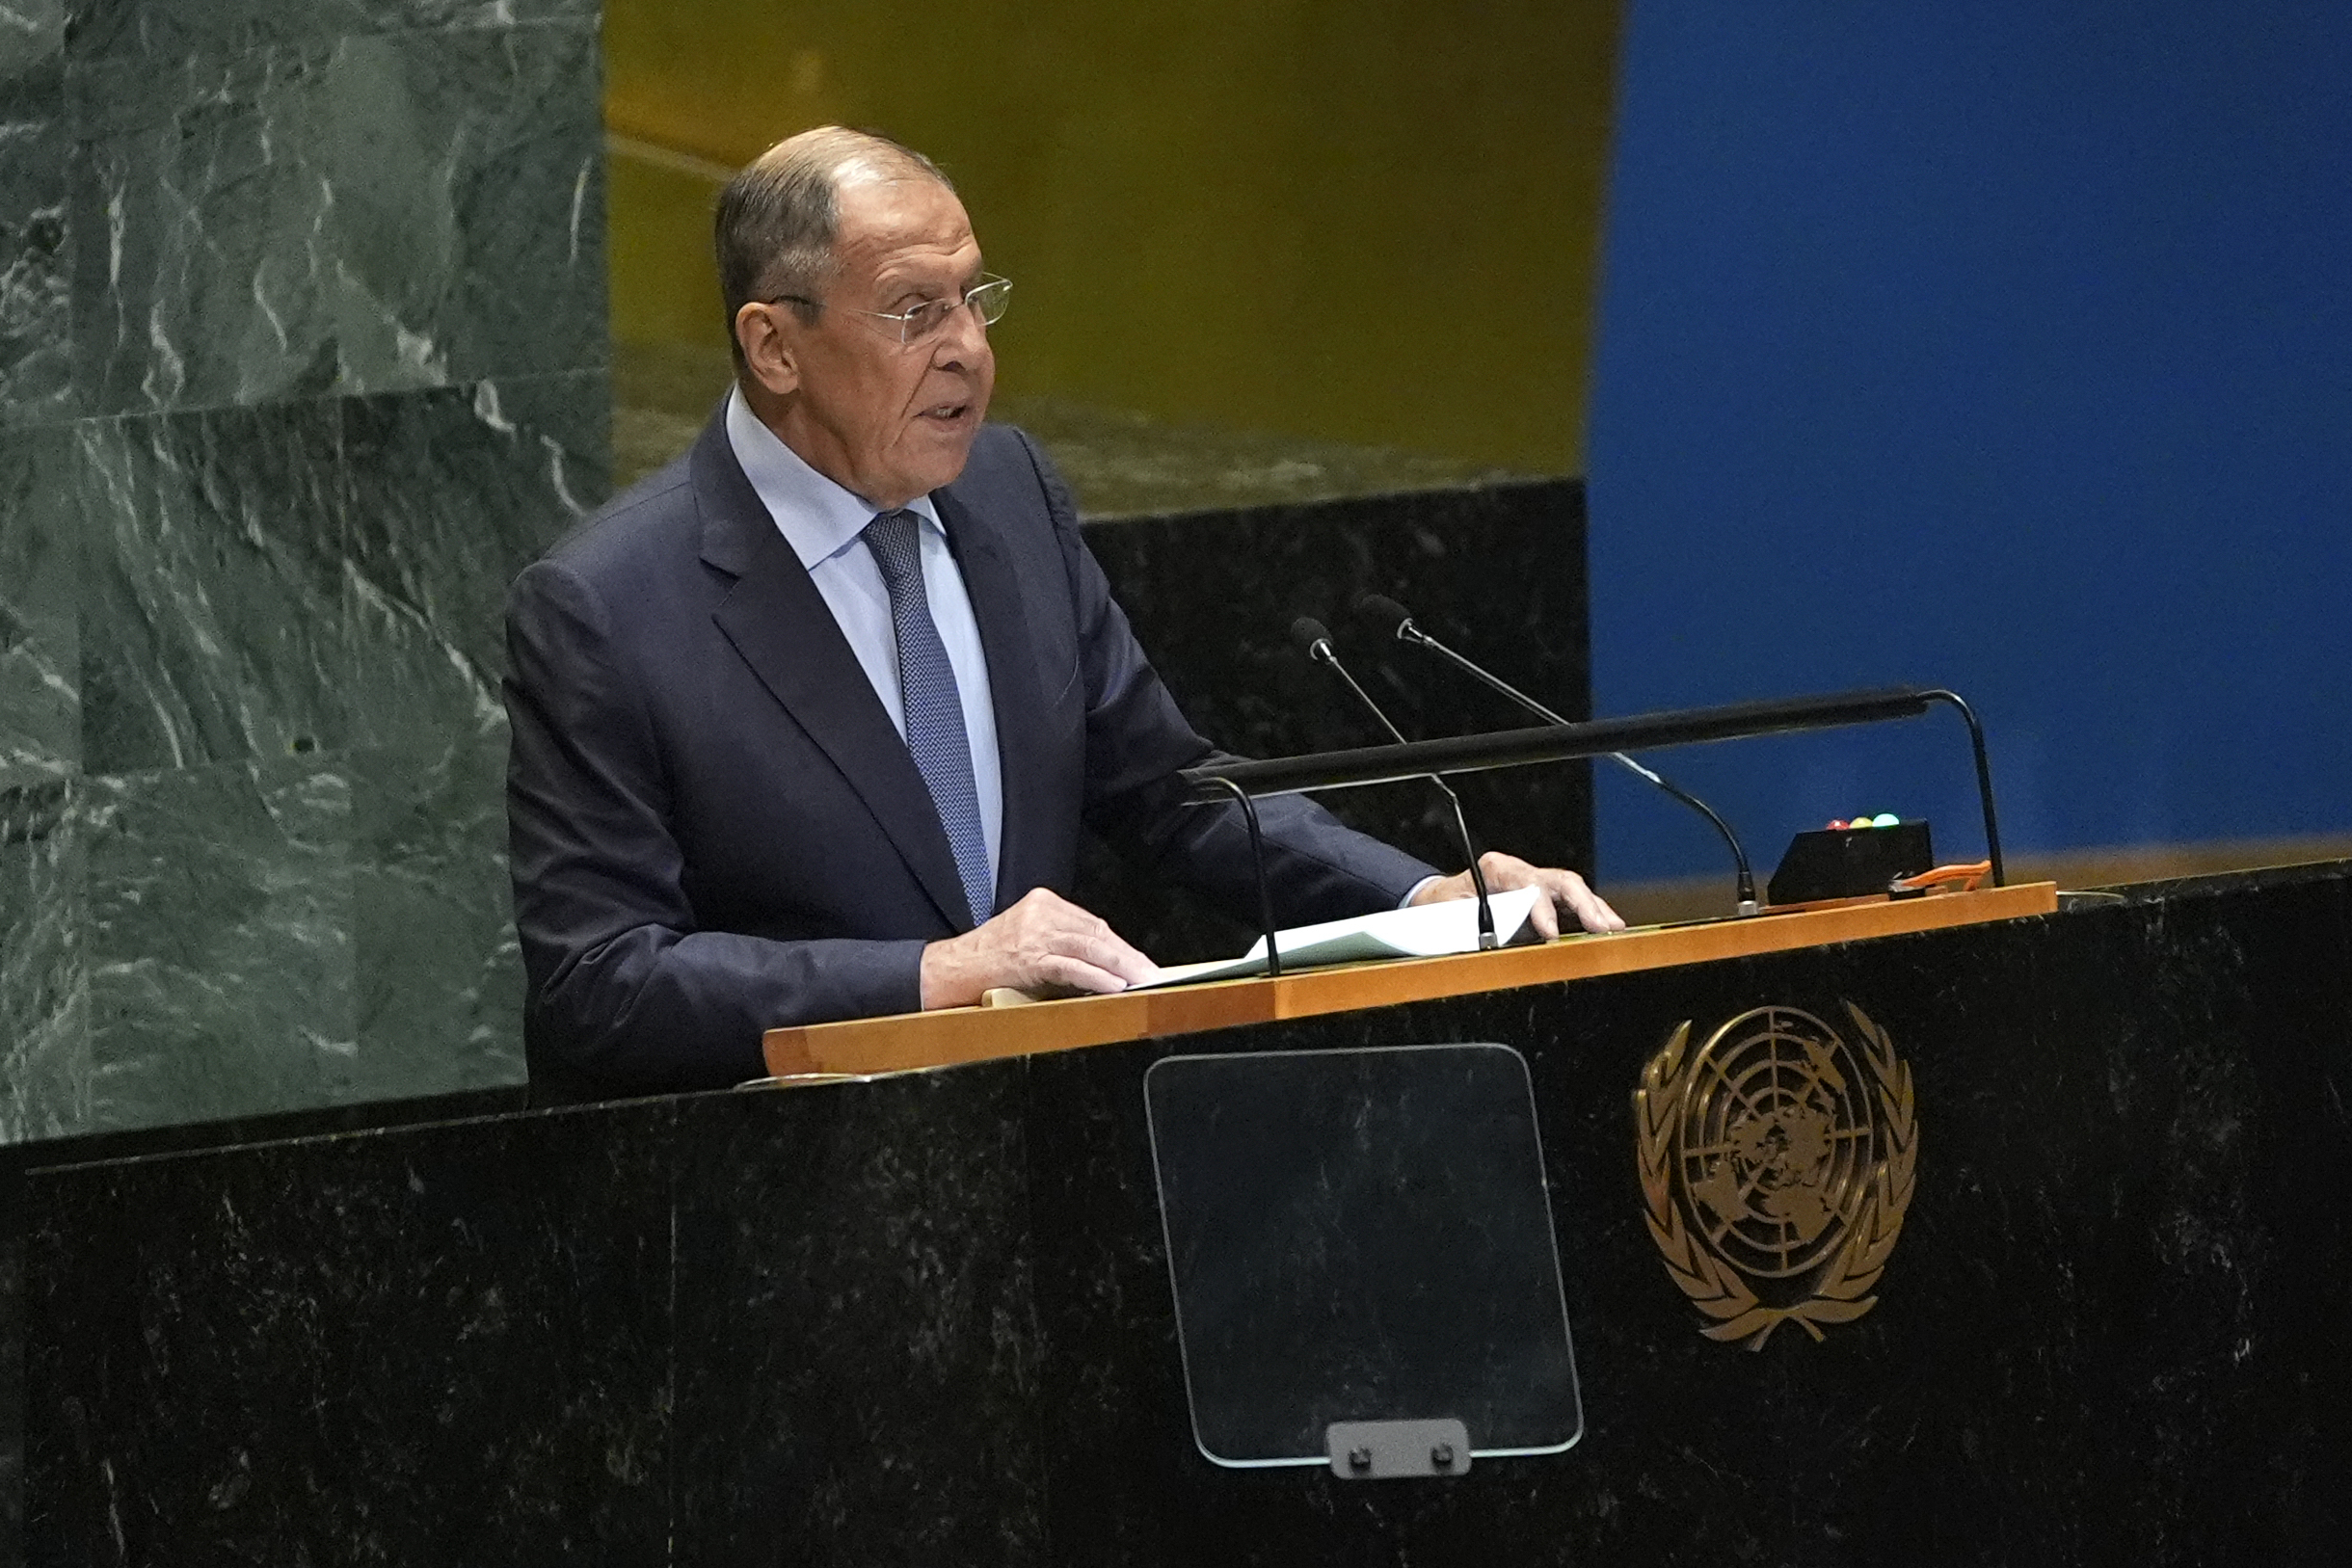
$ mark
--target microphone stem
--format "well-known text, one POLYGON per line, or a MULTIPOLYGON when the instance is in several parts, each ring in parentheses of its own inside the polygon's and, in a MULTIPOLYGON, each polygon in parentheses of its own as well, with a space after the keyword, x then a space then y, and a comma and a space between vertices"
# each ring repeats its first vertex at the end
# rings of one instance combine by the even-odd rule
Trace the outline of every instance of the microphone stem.
POLYGON ((2005 871, 1988 756, 1982 728, 1970 705, 1956 693, 1945 688, 1926 692, 1926 697, 1950 704, 1962 714, 1969 730, 1978 783, 1992 885, 1997 887, 2005 886, 2005 871))
MULTIPOLYGON (((1449 800, 1466 854, 1477 903, 1479 947, 1483 950, 1499 946, 1499 937, 1493 921, 1487 886, 1457 793, 1445 779, 1433 773, 1426 776, 1449 800)), ((1333 670, 1398 745, 1408 743, 1379 705, 1345 667, 1327 642, 1319 642, 1311 653, 1333 670)))
MULTIPOLYGON (((1615 751, 1610 757, 1704 816, 1722 837, 1735 862, 1738 913, 1751 916, 1759 910, 1752 871, 1747 856, 1729 826, 1712 808, 1624 753, 1615 751)), ((1555 726, 1569 726, 1568 719, 1423 631, 1408 618, 1397 627, 1397 637, 1431 651, 1515 704, 1555 726)))
POLYGON ((1726 822, 1708 805, 1623 753, 1614 753, 1610 755, 1673 798, 1705 816, 1715 827, 1735 858, 1738 903, 1743 913, 1754 913, 1757 902, 1752 871, 1741 846, 1726 822))
POLYGON ((1571 722, 1548 706, 1429 635, 1409 620, 1401 625, 1397 634, 1400 639, 1415 643, 1433 651, 1517 704, 1555 726, 1566 726, 1571 722))

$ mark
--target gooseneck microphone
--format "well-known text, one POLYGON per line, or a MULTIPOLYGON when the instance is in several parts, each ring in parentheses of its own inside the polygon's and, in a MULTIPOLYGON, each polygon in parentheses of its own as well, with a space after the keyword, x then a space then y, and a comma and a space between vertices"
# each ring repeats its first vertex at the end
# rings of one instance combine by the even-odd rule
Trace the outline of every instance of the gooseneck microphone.
MULTIPOLYGON (((1403 745, 1406 740, 1370 695, 1348 671, 1336 653, 1327 628, 1320 621, 1303 617, 1294 622, 1292 630, 1294 638, 1312 660, 1328 665, 1394 740, 1403 745)), ((1499 945, 1485 881, 1457 791, 1441 777, 1431 773, 1426 776, 1450 801, 1465 854, 1477 902, 1479 948, 1491 949, 1499 945)))
MULTIPOLYGON (((1405 608, 1385 596, 1366 595, 1356 602, 1358 611, 1390 630, 1398 640, 1430 650, 1527 711, 1553 725, 1567 726, 1570 721, 1424 631, 1405 608)), ((1712 808, 1625 753, 1613 752, 1611 757, 1656 787, 1704 816, 1720 834, 1735 860, 1737 915, 1757 915, 1759 908, 1751 866, 1732 829, 1712 808)))

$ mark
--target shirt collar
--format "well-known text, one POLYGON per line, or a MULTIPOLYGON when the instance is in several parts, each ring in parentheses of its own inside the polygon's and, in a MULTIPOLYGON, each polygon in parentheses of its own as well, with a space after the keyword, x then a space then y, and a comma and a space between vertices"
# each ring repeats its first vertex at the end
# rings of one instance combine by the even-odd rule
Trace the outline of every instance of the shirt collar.
MULTIPOLYGON (((738 388, 731 388, 725 412, 726 434, 737 462, 781 533, 807 570, 838 555, 855 544, 878 509, 815 468, 770 431, 749 409, 738 388)), ((922 518, 945 537, 944 525, 929 494, 910 500, 905 509, 922 518)))

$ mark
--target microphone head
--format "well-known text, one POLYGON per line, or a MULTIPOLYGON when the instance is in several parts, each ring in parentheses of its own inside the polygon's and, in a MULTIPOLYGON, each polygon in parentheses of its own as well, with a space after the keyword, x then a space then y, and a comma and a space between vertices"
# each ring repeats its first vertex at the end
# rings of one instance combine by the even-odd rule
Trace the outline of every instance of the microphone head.
POLYGON ((1328 645, 1330 638, 1328 628, 1319 620, 1309 617, 1301 617, 1294 621, 1291 630, 1295 643, 1311 657, 1322 657, 1319 648, 1328 645))
POLYGON ((1411 613, 1395 600, 1383 596, 1367 594, 1356 601, 1356 611, 1367 619, 1377 623, 1392 635, 1403 637, 1403 627, 1412 621, 1411 613))

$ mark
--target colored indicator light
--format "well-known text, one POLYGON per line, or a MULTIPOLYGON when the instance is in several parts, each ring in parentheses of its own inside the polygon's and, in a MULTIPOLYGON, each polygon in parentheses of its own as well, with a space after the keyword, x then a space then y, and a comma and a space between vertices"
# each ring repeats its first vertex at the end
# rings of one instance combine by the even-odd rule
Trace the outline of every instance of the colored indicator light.
POLYGON ((1881 813, 1872 819, 1872 825, 1876 827, 1891 827, 1900 825, 1900 820, 1894 813, 1881 813))

